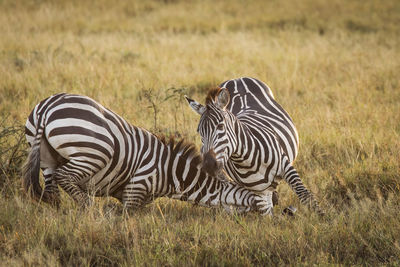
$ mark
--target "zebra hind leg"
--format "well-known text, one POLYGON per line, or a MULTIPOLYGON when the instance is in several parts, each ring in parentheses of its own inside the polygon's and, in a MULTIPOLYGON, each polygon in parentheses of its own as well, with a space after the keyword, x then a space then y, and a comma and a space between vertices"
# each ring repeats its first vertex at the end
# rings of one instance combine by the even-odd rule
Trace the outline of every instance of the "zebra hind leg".
POLYGON ((45 201, 46 202, 58 208, 60 204, 60 194, 58 186, 53 176, 54 174, 54 169, 48 168, 44 168, 42 169, 45 182, 43 197, 45 201))
POLYGON ((317 201, 314 197, 312 193, 307 189, 300 178, 298 173, 296 169, 289 163, 287 159, 285 161, 284 173, 283 177, 284 179, 289 185, 299 198, 301 203, 308 206, 318 213, 320 215, 324 215, 324 211, 320 208, 317 201))
POLYGON ((57 169, 53 175, 54 181, 69 195, 74 199, 76 203, 80 204, 82 206, 89 206, 91 203, 89 196, 86 192, 84 192, 78 184, 84 179, 89 176, 93 175, 76 168, 70 161, 62 166, 57 169))

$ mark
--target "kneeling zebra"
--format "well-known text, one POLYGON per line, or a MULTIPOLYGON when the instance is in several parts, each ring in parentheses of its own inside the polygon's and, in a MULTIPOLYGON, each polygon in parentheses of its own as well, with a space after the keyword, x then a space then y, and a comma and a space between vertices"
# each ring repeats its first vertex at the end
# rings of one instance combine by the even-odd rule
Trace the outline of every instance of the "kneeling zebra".
POLYGON ((191 108, 201 116, 197 130, 202 139, 203 168, 212 175, 217 175, 223 169, 237 183, 263 197, 264 202, 259 202, 264 214, 272 214, 273 204, 273 193, 281 179, 285 180, 297 195, 302 203, 310 206, 320 214, 324 214, 313 195, 304 185, 293 165, 295 159, 297 155, 299 142, 297 131, 292 120, 287 112, 276 102, 270 89, 266 84, 254 78, 244 77, 237 79, 229 80, 223 83, 217 88, 210 90, 203 105, 192 99, 186 97, 191 108))
POLYGON ((89 195, 114 197, 121 201, 125 208, 135 208, 143 206, 156 198, 165 196, 206 206, 222 206, 228 210, 233 207, 242 212, 246 212, 257 209, 257 203, 262 200, 252 192, 240 186, 219 180, 209 175, 201 169, 201 158, 192 144, 185 144, 181 141, 177 143, 158 138, 150 132, 130 124, 118 115, 89 98, 84 96, 61 93, 48 97, 35 106, 26 123, 26 137, 31 149, 23 171, 25 189, 36 198, 52 204, 60 205, 59 186, 77 202, 86 205, 90 203, 89 195), (45 180, 44 191, 39 184, 39 174, 41 168, 45 180))

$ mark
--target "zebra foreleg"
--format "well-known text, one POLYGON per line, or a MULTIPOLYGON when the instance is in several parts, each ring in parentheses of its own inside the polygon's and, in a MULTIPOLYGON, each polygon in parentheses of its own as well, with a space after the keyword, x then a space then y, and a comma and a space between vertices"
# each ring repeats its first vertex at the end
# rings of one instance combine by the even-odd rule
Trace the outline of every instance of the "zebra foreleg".
POLYGON ((133 212, 133 211, 142 207, 151 202, 153 201, 148 196, 148 194, 146 190, 142 188, 138 185, 136 186, 133 184, 129 184, 123 189, 122 196, 122 202, 124 209, 125 210, 129 212, 133 212))
POLYGON ((263 194, 256 197, 255 200, 256 206, 259 213, 263 216, 269 215, 272 216, 273 214, 273 192, 275 191, 271 191, 267 189, 263 194))
POLYGON ((222 202, 222 206, 227 213, 231 215, 237 214, 240 215, 245 214, 251 211, 252 211, 252 207, 236 207, 231 205, 227 205, 223 203, 222 202))

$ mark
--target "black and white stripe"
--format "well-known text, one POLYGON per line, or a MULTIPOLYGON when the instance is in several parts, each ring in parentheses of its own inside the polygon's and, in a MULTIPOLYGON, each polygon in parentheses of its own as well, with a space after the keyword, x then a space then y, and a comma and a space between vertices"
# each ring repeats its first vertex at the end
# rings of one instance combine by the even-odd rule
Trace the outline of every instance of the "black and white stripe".
POLYGON ((232 183, 220 181, 201 170, 201 158, 192 145, 181 142, 175 144, 172 140, 168 143, 145 130, 129 124, 119 116, 88 97, 63 93, 49 97, 35 106, 26 123, 26 138, 31 147, 27 162, 24 167, 24 181, 26 190, 30 191, 35 197, 56 205, 60 204, 58 185, 76 201, 84 205, 91 202, 89 195, 98 196, 112 196, 120 200, 126 208, 139 207, 150 202, 155 198, 165 196, 207 206, 222 206, 228 210, 232 207, 245 212, 257 209, 262 199, 251 191, 232 183), (45 187, 43 191, 39 183, 39 174, 41 168, 45 179, 45 187))
POLYGON ((216 175, 222 167, 231 178, 239 184, 261 195, 264 199, 264 214, 272 214, 272 196, 279 180, 283 178, 288 183, 298 196, 302 203, 307 203, 319 210, 318 205, 313 196, 304 186, 297 172, 292 165, 297 155, 299 142, 297 131, 292 120, 288 114, 274 99, 272 92, 267 85, 257 79, 244 77, 239 79, 229 80, 221 84, 219 88, 210 90, 204 106, 191 99, 187 98, 191 108, 201 115, 198 127, 198 131, 202 139, 203 167, 207 172, 216 175))

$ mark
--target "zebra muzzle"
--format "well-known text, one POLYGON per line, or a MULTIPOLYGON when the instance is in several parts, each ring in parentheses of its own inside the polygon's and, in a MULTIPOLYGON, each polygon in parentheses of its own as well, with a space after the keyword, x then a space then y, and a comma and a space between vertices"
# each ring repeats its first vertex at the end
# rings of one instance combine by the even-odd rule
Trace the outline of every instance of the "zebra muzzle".
POLYGON ((210 150, 204 154, 203 159, 203 170, 207 172, 209 174, 213 176, 215 176, 220 170, 221 166, 222 165, 217 162, 215 153, 212 148, 211 150, 210 150))

